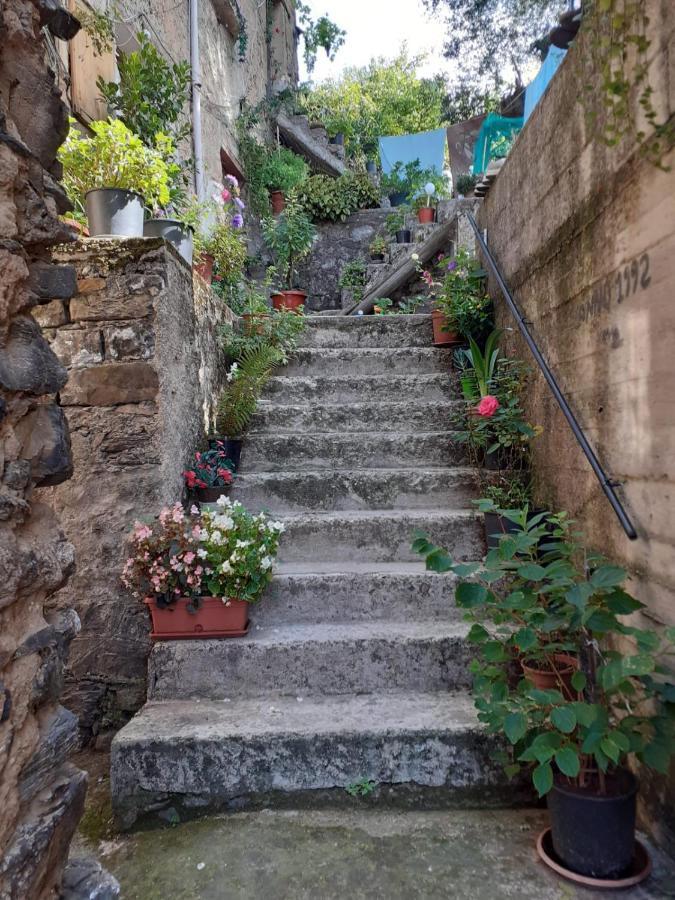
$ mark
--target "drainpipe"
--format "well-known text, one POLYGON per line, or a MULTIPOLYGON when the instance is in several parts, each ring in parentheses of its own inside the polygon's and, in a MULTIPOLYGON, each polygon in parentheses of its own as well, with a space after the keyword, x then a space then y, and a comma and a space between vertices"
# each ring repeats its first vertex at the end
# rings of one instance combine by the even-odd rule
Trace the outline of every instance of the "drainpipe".
POLYGON ((203 156, 201 108, 201 72, 199 50, 198 16, 199 12, 199 0, 189 0, 190 44, 191 83, 192 101, 192 130, 195 177, 195 188, 198 199, 202 201, 204 194, 203 156))

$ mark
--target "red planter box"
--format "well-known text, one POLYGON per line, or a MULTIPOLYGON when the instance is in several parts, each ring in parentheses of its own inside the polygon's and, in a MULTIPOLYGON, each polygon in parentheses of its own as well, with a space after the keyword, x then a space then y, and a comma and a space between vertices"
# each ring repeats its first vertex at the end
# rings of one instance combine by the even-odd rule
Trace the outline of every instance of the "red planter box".
POLYGON ((232 598, 227 606, 220 598, 210 597, 203 597, 197 614, 188 612, 186 598, 181 598, 169 608, 159 608, 153 598, 146 598, 144 602, 150 611, 153 629, 151 633, 152 640, 166 640, 235 637, 246 635, 248 628, 248 603, 232 598))

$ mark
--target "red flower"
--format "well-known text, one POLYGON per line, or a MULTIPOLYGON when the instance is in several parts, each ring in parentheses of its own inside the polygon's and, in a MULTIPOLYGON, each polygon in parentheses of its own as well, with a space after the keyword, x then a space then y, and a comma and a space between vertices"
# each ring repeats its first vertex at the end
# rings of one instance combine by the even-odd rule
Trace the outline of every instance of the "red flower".
POLYGON ((496 397, 489 395, 485 395, 475 409, 477 414, 485 417, 489 417, 493 416, 500 406, 499 402, 496 397))
POLYGON ((194 471, 190 470, 191 471, 184 471, 183 474, 188 488, 193 488, 195 485, 196 475, 194 471))
POLYGON ((219 468, 217 471, 217 475, 223 479, 225 484, 229 484, 233 481, 232 474, 229 469, 223 468, 219 468))
POLYGON ((206 488, 207 484, 203 481, 198 479, 196 481, 196 486, 200 488, 206 488))

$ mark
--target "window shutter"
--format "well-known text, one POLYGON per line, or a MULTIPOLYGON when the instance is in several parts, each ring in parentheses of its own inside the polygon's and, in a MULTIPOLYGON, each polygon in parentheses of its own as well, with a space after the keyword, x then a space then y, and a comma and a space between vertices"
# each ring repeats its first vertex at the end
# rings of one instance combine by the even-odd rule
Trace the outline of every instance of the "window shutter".
MULTIPOLYGON (((115 80, 117 73, 114 49, 99 56, 95 52, 89 37, 85 30, 81 30, 69 43, 69 56, 71 87, 70 96, 73 113, 85 123, 107 117, 106 103, 100 97, 96 82, 99 76, 108 81, 115 80)), ((78 11, 90 9, 82 0, 69 0, 69 10, 77 17, 78 11)))

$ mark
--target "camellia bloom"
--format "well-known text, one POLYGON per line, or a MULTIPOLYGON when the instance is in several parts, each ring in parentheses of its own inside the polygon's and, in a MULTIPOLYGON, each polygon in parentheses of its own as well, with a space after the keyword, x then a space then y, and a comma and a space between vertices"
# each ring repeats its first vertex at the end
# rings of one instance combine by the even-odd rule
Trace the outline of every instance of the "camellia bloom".
POLYGON ((493 416, 500 406, 499 402, 495 396, 491 395, 486 395, 481 400, 477 406, 476 409, 477 414, 482 416, 489 417, 493 416))
POLYGON ((223 189, 221 193, 222 200, 226 202, 230 200, 231 198, 231 193, 228 189, 224 188, 223 189))

